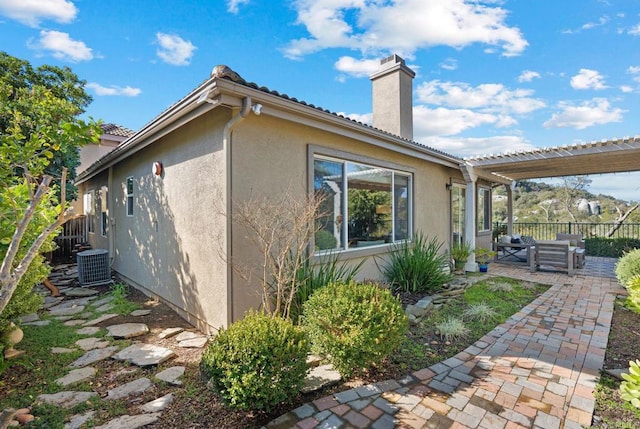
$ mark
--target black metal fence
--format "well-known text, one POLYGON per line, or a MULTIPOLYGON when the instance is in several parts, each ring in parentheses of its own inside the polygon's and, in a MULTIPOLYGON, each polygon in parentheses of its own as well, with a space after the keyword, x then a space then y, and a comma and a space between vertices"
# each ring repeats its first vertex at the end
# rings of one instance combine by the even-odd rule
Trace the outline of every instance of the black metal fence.
MULTIPOLYGON (((609 232, 616 225, 612 223, 591 223, 569 222, 562 222, 558 223, 513 223, 513 232, 518 234, 531 236, 538 240, 556 240, 556 233, 578 234, 582 234, 584 239, 599 237, 607 237, 609 232)), ((640 239, 640 223, 623 223, 614 233, 611 238, 629 238, 640 239)), ((494 231, 506 231, 507 223, 496 222, 494 226, 494 231)))

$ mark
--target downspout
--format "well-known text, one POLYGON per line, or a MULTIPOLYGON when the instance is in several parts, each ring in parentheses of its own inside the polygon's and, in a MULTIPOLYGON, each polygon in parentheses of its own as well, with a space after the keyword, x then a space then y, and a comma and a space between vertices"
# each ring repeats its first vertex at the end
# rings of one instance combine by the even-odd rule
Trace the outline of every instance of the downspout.
MULTIPOLYGON (((231 153, 231 134, 234 128, 247 117, 252 107, 252 98, 247 96, 243 99, 243 103, 240 111, 233 116, 225 125, 223 131, 223 150, 225 154, 225 168, 226 172, 225 197, 226 227, 226 232, 224 235, 224 248, 226 252, 226 257, 227 269, 226 273, 227 279, 227 326, 231 325, 234 319, 233 300, 233 278, 232 255, 232 210, 233 206, 232 201, 232 177, 231 164, 232 160, 231 153)), ((256 109, 256 114, 259 114, 260 109, 256 109)))
POLYGON ((109 167, 108 171, 107 194, 107 213, 108 225, 107 223, 108 230, 107 234, 109 245, 110 266, 112 266, 115 259, 114 249, 115 229, 116 225, 115 218, 115 212, 114 208, 115 202, 115 194, 113 186, 113 167, 109 167))

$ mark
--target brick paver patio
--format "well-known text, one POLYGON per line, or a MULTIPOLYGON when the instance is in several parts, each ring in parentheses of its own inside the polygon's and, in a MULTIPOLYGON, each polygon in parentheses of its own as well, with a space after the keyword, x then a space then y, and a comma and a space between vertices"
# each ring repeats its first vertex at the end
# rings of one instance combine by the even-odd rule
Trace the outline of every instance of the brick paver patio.
POLYGON ((614 260, 587 257, 587 266, 572 278, 563 273, 545 272, 530 273, 526 268, 491 263, 490 274, 537 282, 552 285, 544 294, 464 351, 449 359, 396 380, 390 380, 338 393, 301 406, 269 423, 266 429, 303 428, 468 428, 501 429, 521 428, 572 429, 590 425, 594 406, 593 392, 603 364, 615 297, 624 292, 612 274, 614 260))

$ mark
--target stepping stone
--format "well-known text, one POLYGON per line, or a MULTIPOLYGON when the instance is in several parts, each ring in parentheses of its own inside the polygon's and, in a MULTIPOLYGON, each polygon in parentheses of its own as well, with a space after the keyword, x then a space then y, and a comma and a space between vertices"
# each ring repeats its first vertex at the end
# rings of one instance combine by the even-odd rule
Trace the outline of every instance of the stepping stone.
POLYGON ((117 346, 112 346, 101 349, 95 349, 89 351, 72 363, 71 362, 70 367, 80 368, 108 358, 119 349, 117 346))
POLYGON ((71 391, 65 391, 52 394, 40 394, 37 398, 40 402, 65 408, 71 408, 92 398, 99 395, 95 392, 71 391))
POLYGON ((181 333, 176 337, 176 341, 180 342, 183 341, 202 337, 202 334, 200 334, 188 331, 186 331, 181 333))
POLYGON ((137 429, 146 425, 154 423, 160 418, 161 412, 153 413, 144 414, 133 416, 125 415, 112 420, 109 422, 107 424, 95 427, 94 429, 137 429))
POLYGON ((115 338, 125 338, 123 339, 131 338, 147 334, 149 331, 148 325, 141 323, 126 323, 124 324, 108 326, 107 329, 108 333, 106 334, 115 338))
POLYGON ((74 343, 84 350, 87 351, 95 349, 101 349, 107 347, 110 343, 109 341, 94 337, 87 338, 81 339, 74 343))
POLYGON ((119 314, 111 313, 107 314, 105 314, 95 319, 85 322, 84 326, 92 326, 100 323, 115 317, 119 316, 119 314))
POLYGON ((139 310, 135 310, 130 313, 130 315, 136 317, 143 316, 151 314, 151 310, 145 309, 141 309, 139 310))
POLYGON ((46 296, 44 299, 43 308, 48 309, 57 305, 62 301, 63 301, 63 297, 56 297, 46 296))
POLYGON ((179 333, 183 331, 185 329, 180 327, 176 327, 174 328, 168 328, 162 331, 158 336, 159 339, 162 339, 170 337, 179 333))
POLYGON ((144 377, 109 390, 107 396, 104 400, 115 400, 125 398, 132 395, 140 395, 153 386, 153 384, 150 379, 144 377))
POLYGON ((303 393, 309 393, 334 384, 338 383, 341 379, 340 373, 334 369, 332 365, 328 364, 329 365, 321 365, 310 370, 306 376, 302 390, 303 393))
POLYGON ((181 341, 178 344, 179 347, 186 348, 203 348, 207 341, 207 337, 201 336, 203 337, 199 337, 181 341))
POLYGON ((100 299, 93 302, 92 305, 98 307, 113 301, 114 297, 110 295, 100 299))
POLYGON ((51 316, 69 316, 79 314, 85 310, 85 305, 78 305, 76 306, 66 306, 61 308, 55 307, 48 310, 51 316))
POLYGON ((185 366, 174 366, 176 367, 171 367, 167 369, 156 374, 155 377, 170 384, 175 385, 181 385, 182 381, 178 380, 185 372, 185 366))
MULTIPOLYGON (((57 277, 59 278, 50 279, 53 284, 58 288, 70 285, 76 281, 76 279, 67 278, 61 277, 57 277)), ((74 295, 77 296, 81 296, 79 295, 74 295)))
POLYGON ((105 303, 94 310, 99 313, 104 313, 113 309, 114 307, 115 306, 111 303, 105 303))
POLYGON ((130 346, 113 355, 112 359, 127 361, 136 365, 140 366, 157 365, 175 356, 175 353, 170 349, 150 344, 138 343, 130 346))
POLYGON ((94 335, 102 329, 103 328, 96 327, 90 326, 92 327, 88 327, 82 328, 77 330, 76 333, 80 335, 94 335))
POLYGON ((60 304, 56 307, 50 309, 53 310, 60 308, 81 306, 85 306, 89 304, 95 298, 91 297, 84 297, 82 298, 77 298, 66 300, 65 300, 60 304))
POLYGON ((51 322, 51 320, 39 320, 32 322, 24 323, 21 325, 34 326, 48 326, 51 322))
POLYGON ((628 374, 630 369, 626 368, 621 368, 619 369, 609 369, 605 370, 606 373, 610 375, 619 380, 625 381, 622 377, 622 374, 626 373, 628 374))
POLYGON ((163 411, 167 406, 173 402, 174 398, 173 394, 170 393, 166 395, 149 402, 140 407, 140 410, 145 413, 150 413, 163 411))
POLYGON ((77 319, 72 319, 74 320, 69 320, 65 322, 64 323, 65 326, 76 326, 84 324, 86 321, 87 320, 77 319))
POLYGON ((51 349, 51 353, 54 354, 62 354, 69 353, 77 351, 77 349, 64 348, 60 347, 52 347, 51 349))
POLYGON ((64 429, 79 429, 89 421, 92 419, 96 412, 97 411, 89 411, 83 414, 71 416, 69 423, 65 424, 64 429))
POLYGON ((66 387, 72 384, 80 383, 89 379, 93 377, 96 373, 96 369, 92 367, 86 367, 70 371, 66 376, 65 376, 55 380, 57 384, 66 387))
POLYGON ((72 315, 68 315, 70 316, 58 316, 53 318, 56 320, 64 322, 67 321, 74 319, 74 316, 72 315))
POLYGON ((40 320, 39 315, 36 313, 30 313, 32 314, 25 315, 20 318, 20 322, 23 323, 32 322, 40 320))

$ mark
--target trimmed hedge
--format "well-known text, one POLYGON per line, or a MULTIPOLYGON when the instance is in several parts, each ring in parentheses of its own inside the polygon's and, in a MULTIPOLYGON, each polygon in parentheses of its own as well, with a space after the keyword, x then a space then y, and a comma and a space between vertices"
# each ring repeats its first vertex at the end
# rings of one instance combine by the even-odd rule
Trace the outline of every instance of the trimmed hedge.
POLYGON ((408 327, 407 318, 398 299, 388 291, 372 284, 362 284, 351 281, 347 283, 332 283, 316 291, 304 305, 302 324, 306 331, 311 342, 314 353, 327 357, 338 371, 345 377, 372 367, 388 356, 399 347, 405 337, 408 327))
POLYGON ((201 371, 210 381, 212 387, 230 407, 246 410, 264 410, 269 411, 278 404, 290 400, 297 395, 303 384, 307 369, 306 359, 309 352, 309 344, 302 330, 286 320, 261 313, 251 312, 243 319, 220 331, 204 352, 200 364, 201 371))
POLYGON ((630 238, 615 238, 596 237, 585 239, 585 254, 589 256, 596 256, 618 258, 622 257, 627 252, 631 250, 640 248, 640 239, 630 238))

